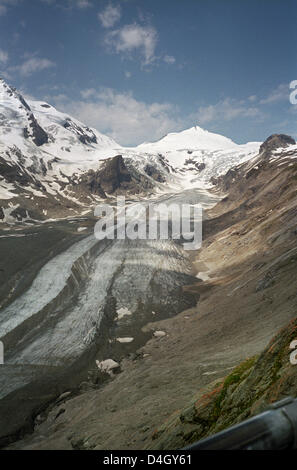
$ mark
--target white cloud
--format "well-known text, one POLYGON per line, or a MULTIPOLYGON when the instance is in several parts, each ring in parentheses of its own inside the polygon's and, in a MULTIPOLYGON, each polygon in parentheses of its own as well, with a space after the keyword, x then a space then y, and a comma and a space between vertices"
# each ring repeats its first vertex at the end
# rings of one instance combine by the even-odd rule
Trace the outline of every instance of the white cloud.
POLYGON ((32 57, 28 57, 21 65, 14 66, 9 68, 9 72, 16 72, 18 73, 22 76, 27 77, 33 74, 33 73, 41 71, 55 66, 55 63, 45 58, 32 57))
POLYGON ((114 6, 110 4, 100 13, 98 13, 98 18, 102 24, 104 28, 110 28, 112 27, 120 20, 121 16, 121 9, 119 5, 114 6))
POLYGON ((170 103, 161 103, 157 102, 147 103, 137 100, 130 91, 123 93, 107 88, 98 90, 91 88, 80 91, 81 100, 72 101, 63 95, 45 99, 88 125, 97 129, 101 132, 106 134, 122 145, 136 145, 145 141, 156 141, 166 134, 188 128, 196 124, 215 124, 219 129, 226 122, 250 119, 259 121, 265 117, 264 113, 253 104, 249 98, 242 100, 226 98, 213 105, 201 106, 196 113, 181 117, 179 108, 170 103))
POLYGON ((175 57, 169 55, 165 55, 164 58, 164 62, 168 64, 174 64, 176 61, 175 57))
POLYGON ((248 101, 251 102, 256 102, 257 100, 257 96, 256 95, 252 95, 248 97, 248 101))
POLYGON ((117 53, 129 54, 138 51, 143 58, 144 65, 151 64, 155 59, 155 50, 158 39, 157 31, 152 27, 142 26, 138 24, 133 24, 129 25, 126 25, 120 29, 109 32, 106 36, 105 41, 108 46, 117 53))
POLYGON ((260 100, 260 104, 272 104, 280 101, 289 100, 290 91, 289 88, 289 84, 280 84, 277 88, 270 93, 266 98, 260 100))
POLYGON ((94 5, 92 3, 90 0, 68 0, 69 6, 70 7, 75 7, 79 9, 83 9, 88 8, 94 5))
POLYGON ((146 141, 157 140, 167 133, 181 129, 185 126, 177 116, 178 109, 169 103, 147 103, 136 100, 131 92, 127 93, 118 93, 111 89, 102 89, 97 92, 93 89, 81 91, 82 100, 74 102, 63 99, 54 99, 56 106, 90 126, 96 128, 102 132, 107 134, 123 145, 134 145, 146 141))
POLYGON ((226 98, 213 105, 203 106, 199 107, 198 111, 196 115, 199 123, 203 124, 226 121, 231 121, 237 118, 259 118, 263 117, 263 113, 256 107, 246 103, 245 100, 237 100, 230 98, 226 98))
POLYGON ((92 6, 92 3, 88 0, 75 0, 76 7, 82 9, 87 8, 92 6))
POLYGON ((89 0, 63 0, 65 5, 61 5, 61 4, 60 0, 40 0, 44 3, 51 5, 55 5, 68 9, 77 8, 82 9, 87 8, 93 6, 92 2, 89 0))
MULTIPOLYGON (((66 0, 60 1, 62 0, 39 0, 43 3, 50 5, 55 5, 69 9, 76 8, 82 9, 87 8, 93 6, 93 4, 91 0, 66 0)), ((8 8, 16 5, 23 2, 25 0, 0 0, 0 16, 4 15, 8 12, 8 8)))
POLYGON ((131 72, 127 71, 125 71, 125 76, 127 79, 131 78, 132 74, 131 72))
POLYGON ((92 89, 86 89, 81 91, 80 93, 83 99, 88 99, 94 96, 96 96, 97 92, 95 89, 91 88, 92 89))
POLYGON ((6 64, 8 60, 8 53, 1 49, 0 50, 0 63, 2 64, 6 64))

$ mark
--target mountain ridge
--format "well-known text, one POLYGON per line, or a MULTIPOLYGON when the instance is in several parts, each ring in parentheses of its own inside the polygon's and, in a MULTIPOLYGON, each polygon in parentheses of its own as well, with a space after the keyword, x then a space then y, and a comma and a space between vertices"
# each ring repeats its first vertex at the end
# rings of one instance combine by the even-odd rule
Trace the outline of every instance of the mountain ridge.
MULTIPOLYGON (((115 196, 120 193, 134 195, 151 195, 155 192, 185 188, 211 186, 213 180, 226 173, 230 168, 250 160, 258 155, 261 143, 255 142, 239 145, 228 138, 208 131, 197 126, 175 133, 171 133, 154 143, 145 143, 133 148, 122 147, 112 139, 89 127, 67 114, 57 110, 47 102, 24 99, 23 95, 0 79, 0 201, 1 205, 0 222, 8 224, 21 223, 37 223, 41 221, 78 215, 83 211, 91 210, 94 205, 104 199, 115 196), (101 168, 105 160, 117 157, 121 154, 123 168, 129 173, 130 184, 116 183, 109 193, 99 188, 101 168)), ((112 163, 115 173, 118 165, 112 163)))

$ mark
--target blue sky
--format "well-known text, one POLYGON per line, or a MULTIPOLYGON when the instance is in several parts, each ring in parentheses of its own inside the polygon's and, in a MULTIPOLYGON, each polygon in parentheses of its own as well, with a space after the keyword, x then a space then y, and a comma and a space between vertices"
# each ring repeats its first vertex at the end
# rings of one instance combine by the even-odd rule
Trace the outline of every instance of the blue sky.
POLYGON ((289 102, 289 83, 297 78, 297 1, 293 0, 125 0, 116 1, 95 0, 0 0, 0 75, 29 96, 48 101, 125 145, 132 145, 145 141, 156 140, 165 134, 197 125, 225 135, 239 143, 262 140, 272 133, 283 132, 297 137, 297 107, 289 102))

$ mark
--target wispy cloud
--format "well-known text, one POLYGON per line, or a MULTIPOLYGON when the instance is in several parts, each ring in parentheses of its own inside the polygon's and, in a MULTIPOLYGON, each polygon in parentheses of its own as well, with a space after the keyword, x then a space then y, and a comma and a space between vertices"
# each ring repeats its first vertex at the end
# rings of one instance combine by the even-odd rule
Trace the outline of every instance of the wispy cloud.
POLYGON ((8 57, 9 57, 7 52, 2 49, 0 49, 0 64, 6 64, 8 61, 8 57))
POLYGON ((106 35, 105 42, 113 51, 119 54, 123 54, 130 55, 137 52, 141 55, 144 65, 151 64, 156 59, 155 55, 155 51, 158 40, 158 35, 156 29, 150 26, 144 26, 134 23, 135 24, 126 25, 119 29, 111 31, 106 35))
POLYGON ((87 99, 91 98, 95 96, 96 98, 97 92, 94 88, 90 88, 92 89, 86 89, 81 91, 80 93, 83 99, 87 99))
MULTIPOLYGON (((93 6, 93 4, 91 0, 63 0, 63 2, 59 0, 38 0, 42 3, 50 5, 54 5, 62 7, 68 9, 76 8, 83 9, 93 6)), ((23 2, 25 0, 0 0, 0 16, 7 14, 9 7, 11 7, 23 2)))
POLYGON ((119 5, 115 5, 109 4, 102 12, 98 13, 98 18, 104 28, 110 28, 112 27, 120 20, 121 16, 121 9, 119 5))
POLYGON ((30 58, 26 58, 22 64, 14 66, 8 68, 8 73, 14 72, 19 73, 22 77, 27 77, 37 72, 39 72, 50 68, 55 67, 55 63, 50 60, 46 58, 32 57, 28 57, 30 58))
POLYGON ((173 64, 177 61, 176 60, 174 56, 166 55, 165 55, 163 59, 165 63, 169 64, 173 64))
POLYGON ((199 123, 204 124, 218 122, 231 121, 235 119, 242 118, 263 118, 263 113, 257 106, 253 106, 246 100, 238 100, 230 98, 226 98, 214 104, 199 107, 198 111, 196 115, 199 123))
POLYGON ((290 91, 289 88, 289 84, 280 84, 277 88, 271 91, 268 95, 268 96, 260 100, 260 104, 271 104, 276 103, 280 101, 289 100, 290 91))
POLYGON ((93 4, 91 0, 63 0, 63 6, 59 0, 40 0, 41 2, 46 3, 50 5, 54 5, 69 9, 74 8, 84 9, 93 6, 93 4))
POLYGON ((72 6, 81 9, 89 8, 89 7, 93 6, 92 2, 89 0, 70 0, 69 2, 70 6, 72 6))

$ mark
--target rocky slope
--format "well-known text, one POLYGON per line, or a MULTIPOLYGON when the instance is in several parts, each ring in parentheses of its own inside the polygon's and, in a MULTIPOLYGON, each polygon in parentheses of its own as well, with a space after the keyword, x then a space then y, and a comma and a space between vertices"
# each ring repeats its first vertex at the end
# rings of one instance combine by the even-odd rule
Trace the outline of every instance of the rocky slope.
MULTIPOLYGON (((204 229, 211 234, 207 246, 198 260, 208 278, 201 290, 205 292, 214 290, 214 295, 209 298, 217 302, 222 315, 234 315, 234 309, 239 308, 238 320, 245 331, 245 350, 251 335, 259 335, 259 329, 265 325, 264 337, 287 319, 293 318, 290 323, 275 335, 263 352, 245 360, 223 379, 219 379, 198 391, 184 408, 173 415, 155 431, 149 446, 158 449, 179 448, 213 434, 263 411, 271 403, 287 396, 297 396, 297 368, 290 363, 291 343, 297 339, 296 293, 297 246, 296 242, 297 202, 296 180, 297 176, 297 167, 294 161, 297 156, 295 140, 283 135, 273 135, 260 146, 260 154, 257 158, 230 171, 215 182, 229 195, 211 211, 214 217, 204 229), (228 295, 234 304, 228 299, 219 301, 214 289, 219 285, 229 285, 228 295), (224 255, 218 260, 214 261, 214 253, 224 255), (250 324, 247 317, 254 318, 254 325, 250 324), (270 326, 265 322, 264 317, 269 318, 270 326), (225 276, 218 276, 218 271, 225 276)), ((247 353, 254 354, 258 348, 247 348, 247 353)))
POLYGON ((297 397, 297 366, 290 363, 290 356, 292 352, 292 343, 297 340, 297 318, 295 318, 274 337, 260 355, 245 360, 239 365, 226 377, 222 380, 218 380, 211 384, 205 389, 198 392, 184 409, 174 415, 152 435, 153 443, 148 447, 156 449, 173 449, 180 448, 221 431, 231 426, 260 413, 267 409, 269 405, 286 397, 297 397))
POLYGON ((271 139, 265 142, 258 155, 217 179, 217 189, 224 197, 216 206, 208 211, 208 218, 204 224, 204 242, 201 250, 190 254, 194 274, 200 279, 182 289, 199 299, 197 305, 170 318, 163 319, 159 313, 142 330, 149 338, 145 345, 121 359, 121 373, 99 388, 90 378, 88 391, 74 393, 71 388, 58 391, 72 393, 52 401, 49 407, 36 410, 30 418, 30 429, 35 431, 11 448, 42 449, 112 449, 175 448, 198 439, 240 420, 261 409, 269 402, 289 393, 295 394, 295 369, 289 363, 288 343, 295 334, 296 323, 297 261, 296 227, 297 219, 296 161, 297 149, 294 142, 283 136, 274 136, 274 150, 269 149, 271 139), (262 355, 263 349, 288 322, 293 322, 275 338, 262 355))

